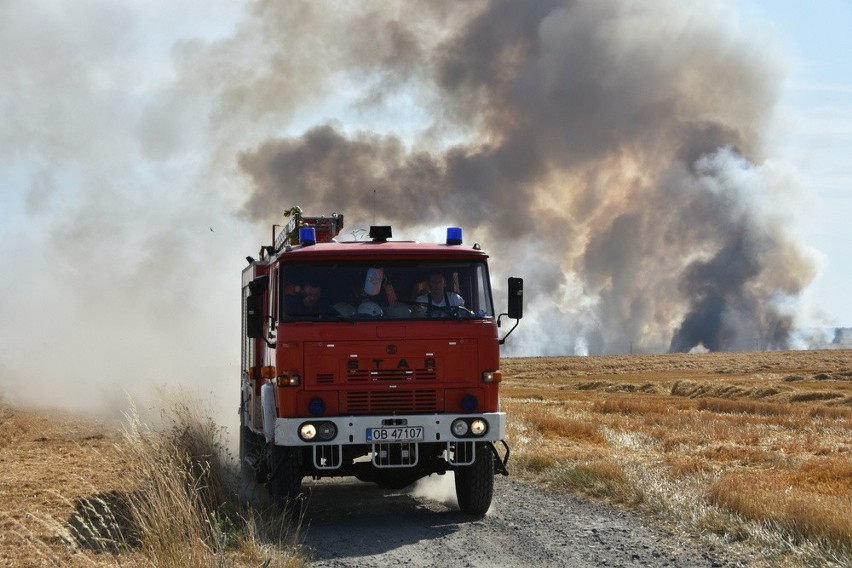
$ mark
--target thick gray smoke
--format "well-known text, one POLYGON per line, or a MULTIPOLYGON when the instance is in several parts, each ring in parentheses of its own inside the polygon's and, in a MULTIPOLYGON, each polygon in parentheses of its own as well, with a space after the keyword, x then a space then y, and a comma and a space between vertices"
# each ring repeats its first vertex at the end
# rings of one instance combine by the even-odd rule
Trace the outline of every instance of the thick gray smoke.
MULTIPOLYGON (((275 136, 240 154, 239 163, 254 183, 244 211, 252 219, 272 220, 285 204, 298 203, 318 211, 345 211, 350 218, 383 218, 404 226, 459 223, 483 239, 507 270, 527 277, 529 311, 537 315, 539 331, 529 334, 525 349, 541 352, 623 352, 629 349, 688 351, 697 347, 719 350, 786 347, 793 316, 784 308, 814 277, 814 266, 785 229, 784 198, 791 180, 763 154, 764 137, 780 86, 781 70, 773 55, 752 44, 718 3, 553 1, 519 2, 507 0, 437 12, 377 13, 335 22, 334 36, 351 54, 346 72, 364 79, 372 96, 357 101, 363 107, 380 105, 397 92, 405 92, 428 117, 420 135, 409 143, 394 134, 345 130, 339 124, 316 124, 297 136, 275 136), (370 20, 369 34, 360 26, 370 20)), ((261 18, 278 22, 282 7, 265 4, 261 18)))
MULTIPOLYGON (((785 347, 798 297, 815 270, 790 228, 797 201, 795 171, 771 159, 766 137, 784 73, 777 55, 738 22, 722 0, 396 2, 257 1, 246 4, 200 0, 156 5, 89 0, 76 4, 34 0, 14 4, 0 2, 0 322, 0 398, 83 409, 121 410, 126 393, 139 398, 160 387, 218 395, 221 410, 234 417, 239 371, 239 280, 245 256, 256 252, 286 209, 297 204, 310 213, 344 212, 351 228, 390 222, 397 238, 435 239, 436 227, 457 225, 492 254, 492 275, 498 288, 508 275, 526 279, 526 319, 507 345, 507 355, 785 347)), ((503 289, 494 303, 506 306, 503 289)))

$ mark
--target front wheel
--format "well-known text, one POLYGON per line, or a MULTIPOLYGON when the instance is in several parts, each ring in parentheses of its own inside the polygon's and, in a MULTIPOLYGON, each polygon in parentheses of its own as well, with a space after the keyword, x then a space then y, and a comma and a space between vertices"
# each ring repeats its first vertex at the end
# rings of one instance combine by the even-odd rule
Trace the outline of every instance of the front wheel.
POLYGON ((494 454, 486 443, 477 443, 476 448, 476 456, 474 462, 470 465, 455 469, 455 485, 457 498, 460 509, 463 513, 475 515, 484 515, 490 507, 493 498, 494 478, 494 454))

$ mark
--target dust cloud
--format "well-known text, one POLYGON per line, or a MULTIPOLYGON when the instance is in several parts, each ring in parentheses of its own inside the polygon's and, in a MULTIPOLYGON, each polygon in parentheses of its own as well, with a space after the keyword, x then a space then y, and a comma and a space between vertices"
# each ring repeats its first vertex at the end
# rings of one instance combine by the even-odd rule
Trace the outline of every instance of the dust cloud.
POLYGON ((0 259, 0 392, 5 403, 56 407, 121 419, 132 398, 140 411, 157 414, 162 391, 190 392, 198 400, 216 399, 211 405, 231 422, 238 406, 239 306, 235 296, 246 248, 262 235, 233 217, 232 205, 220 191, 209 163, 209 137, 202 81, 173 74, 172 67, 156 64, 171 48, 158 43, 164 39, 175 45, 173 58, 180 61, 194 46, 169 27, 184 19, 189 4, 152 13, 139 6, 94 2, 65 6, 47 2, 0 3, 0 112, 4 118, 0 127, 0 259))
POLYGON ((255 254, 284 210, 297 203, 308 213, 344 212, 351 227, 390 222, 397 237, 432 240, 436 227, 457 225, 492 254, 497 307, 505 306, 505 276, 525 277, 527 315, 504 353, 528 355, 784 348, 795 325, 796 298, 815 275, 815 265, 793 230, 802 189, 793 169, 772 159, 768 131, 784 74, 783 61, 769 39, 753 33, 726 2, 533 1, 324 3, 320 2, 190 2, 158 9, 93 0, 73 7, 38 1, 0 6, 0 106, 4 119, 0 128, 0 258, 0 386, 5 400, 118 413, 128 395, 144 398, 163 386, 211 395, 227 423, 236 412, 239 351, 239 279, 246 254, 255 254))
POLYGON ((429 499, 443 504, 454 509, 458 506, 455 485, 455 473, 451 471, 441 475, 435 474, 419 479, 410 489, 406 489, 415 497, 429 499))

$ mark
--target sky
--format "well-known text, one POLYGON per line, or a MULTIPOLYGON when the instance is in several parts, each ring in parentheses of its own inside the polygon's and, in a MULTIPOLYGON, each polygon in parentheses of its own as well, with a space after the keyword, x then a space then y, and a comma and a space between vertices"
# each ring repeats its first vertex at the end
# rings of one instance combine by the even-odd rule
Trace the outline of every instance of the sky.
POLYGON ((528 15, 508 2, 477 19, 482 3, 417 4, 329 3, 148 2, 0 0, 0 397, 84 409, 121 408, 123 400, 187 384, 225 413, 235 404, 227 397, 239 371, 238 282, 245 258, 268 241, 281 212, 297 202, 311 213, 345 212, 350 236, 373 221, 402 225, 401 238, 439 240, 444 226, 458 224, 492 251, 497 303, 501 306, 506 276, 525 276, 529 295, 525 319, 506 348, 509 355, 615 353, 643 347, 651 353, 703 345, 807 347, 791 329, 852 326, 852 248, 846 235, 852 203, 852 58, 852 2, 764 0, 634 3, 567 2, 577 10, 528 15), (717 313, 712 333, 690 334, 714 302, 700 276, 731 272, 746 260, 741 281, 712 281, 712 286, 734 286, 733 302, 717 313), (386 201, 351 194, 342 200, 327 188, 358 185, 385 188, 386 201), (655 213, 674 195, 691 195, 671 216, 655 213), (527 60, 530 38, 540 40, 541 58, 527 60), (534 223, 551 235, 540 243, 528 227, 534 223), (418 187, 410 210, 402 205, 408 187, 418 187), (554 109, 570 119, 565 129, 547 113, 554 109), (698 117, 687 125, 668 116, 682 113, 698 117), (679 243, 669 238, 676 228, 692 235, 679 243), (694 286, 692 301, 670 299, 694 286), (643 129, 658 129, 645 150, 643 129), (744 233, 743 241, 726 241, 725 232, 744 233), (673 132, 692 141, 675 149, 673 132), (594 188, 608 184, 617 188, 604 196, 594 188), (679 81, 680 92, 668 91, 668 81, 679 81))
POLYGON ((807 321, 812 325, 852 326, 852 295, 849 284, 852 273, 852 249, 849 245, 848 221, 852 206, 852 169, 849 159, 852 154, 852 60, 848 30, 852 27, 852 3, 844 0, 823 0, 805 4, 791 0, 755 0, 736 3, 746 21, 753 22, 759 31, 762 27, 787 60, 788 70, 779 107, 779 116, 774 138, 777 158, 793 164, 800 174, 810 202, 801 213, 802 238, 821 254, 821 270, 804 295, 807 321))

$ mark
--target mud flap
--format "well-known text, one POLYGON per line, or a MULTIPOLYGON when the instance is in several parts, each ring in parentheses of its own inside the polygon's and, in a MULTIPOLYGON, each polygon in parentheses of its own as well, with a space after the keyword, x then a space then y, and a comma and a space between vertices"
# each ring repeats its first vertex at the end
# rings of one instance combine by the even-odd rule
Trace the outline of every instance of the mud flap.
POLYGON ((509 475, 507 467, 510 455, 510 450, 506 440, 500 440, 505 450, 505 457, 501 457, 493 442, 487 445, 494 456, 495 472, 505 476, 509 475))

